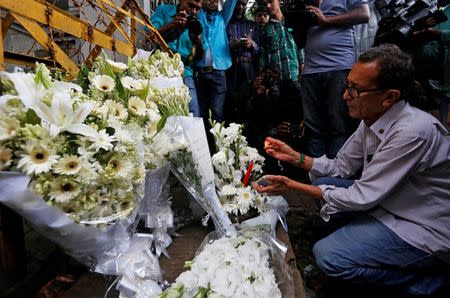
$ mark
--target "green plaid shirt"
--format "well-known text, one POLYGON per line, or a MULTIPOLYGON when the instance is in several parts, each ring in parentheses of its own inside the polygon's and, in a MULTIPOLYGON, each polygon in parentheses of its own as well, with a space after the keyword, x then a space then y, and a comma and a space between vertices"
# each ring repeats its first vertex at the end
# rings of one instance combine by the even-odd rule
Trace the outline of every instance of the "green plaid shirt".
POLYGON ((261 70, 268 66, 274 66, 278 67, 281 73, 281 80, 290 79, 297 82, 299 73, 298 52, 297 47, 292 36, 283 25, 283 21, 280 22, 272 19, 268 23, 260 28, 260 38, 261 49, 260 68, 261 70))

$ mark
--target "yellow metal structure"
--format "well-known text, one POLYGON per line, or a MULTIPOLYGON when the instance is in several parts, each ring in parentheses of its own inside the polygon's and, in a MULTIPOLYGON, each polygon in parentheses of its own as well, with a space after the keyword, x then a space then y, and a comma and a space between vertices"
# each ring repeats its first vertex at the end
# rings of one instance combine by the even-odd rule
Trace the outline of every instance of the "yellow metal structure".
POLYGON ((52 34, 48 34, 40 25, 44 25, 51 29, 77 37, 96 46, 90 53, 84 63, 90 65, 99 54, 102 48, 127 56, 134 56, 136 52, 136 27, 138 23, 149 28, 150 40, 156 44, 163 50, 172 54, 164 40, 150 22, 135 0, 126 0, 120 8, 110 0, 95 0, 101 10, 105 11, 111 21, 104 32, 43 0, 0 0, 0 9, 7 12, 1 23, 0 32, 0 69, 4 69, 4 63, 20 61, 20 55, 15 55, 13 60, 9 60, 3 49, 3 41, 12 23, 16 21, 25 28, 32 37, 46 50, 50 53, 51 60, 60 65, 69 75, 74 76, 78 73, 79 68, 58 45, 54 42, 52 34), (125 17, 130 19, 131 32, 129 36, 119 24, 125 17), (114 31, 118 31, 123 35, 127 42, 118 41, 113 37, 114 31), (107 8, 116 11, 116 15, 112 17, 106 12, 107 8))

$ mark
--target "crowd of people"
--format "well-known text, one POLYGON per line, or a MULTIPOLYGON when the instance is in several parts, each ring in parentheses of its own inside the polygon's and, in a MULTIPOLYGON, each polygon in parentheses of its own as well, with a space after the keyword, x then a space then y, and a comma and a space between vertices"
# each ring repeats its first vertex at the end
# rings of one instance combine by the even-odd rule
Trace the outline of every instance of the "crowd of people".
MULTIPOLYGON (((288 26, 280 0, 258 0, 251 9, 252 20, 248 18, 248 0, 226 0, 219 11, 218 0, 180 0, 178 5, 160 5, 151 17, 152 22, 166 40, 173 51, 180 54, 185 65, 184 80, 191 93, 190 112, 207 120, 211 116, 216 121, 243 123, 249 143, 268 155, 266 171, 275 174, 265 176, 270 185, 253 185, 260 192, 296 191, 317 200, 322 218, 336 227, 336 231, 316 244, 313 251, 318 265, 327 275, 354 284, 393 288, 406 295, 429 295, 448 283, 450 279, 450 193, 450 142, 447 130, 448 99, 450 95, 450 20, 413 32, 409 46, 386 44, 373 47, 378 22, 386 13, 384 0, 327 0, 307 1, 306 11, 314 21, 305 28, 305 40, 299 41, 288 26), (423 93, 417 81, 441 83, 438 98, 439 120, 418 108, 423 93), (294 180, 301 171, 310 174, 302 176, 302 182, 294 180)), ((443 10, 450 17, 450 7, 443 10)))

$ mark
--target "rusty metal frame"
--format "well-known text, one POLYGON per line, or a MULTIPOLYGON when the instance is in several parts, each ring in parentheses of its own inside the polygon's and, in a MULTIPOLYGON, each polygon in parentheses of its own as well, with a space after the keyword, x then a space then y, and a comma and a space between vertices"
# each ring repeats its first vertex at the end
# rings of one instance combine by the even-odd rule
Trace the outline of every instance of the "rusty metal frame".
POLYGON ((164 40, 150 22, 135 0, 129 0, 125 1, 123 6, 119 7, 111 1, 107 0, 96 0, 100 8, 105 9, 105 4, 113 8, 118 12, 114 17, 109 16, 111 22, 104 32, 56 7, 43 0, 29 0, 25 1, 9 0, 0 0, 0 9, 7 11, 6 16, 2 19, 0 31, 0 69, 4 69, 4 63, 9 61, 5 58, 3 47, 3 41, 12 23, 16 21, 22 25, 38 43, 51 53, 51 58, 71 75, 75 76, 79 70, 78 66, 55 44, 51 37, 47 35, 46 31, 41 28, 40 24, 48 25, 52 30, 57 30, 66 33, 94 44, 95 46, 84 63, 89 65, 99 54, 102 48, 108 49, 126 56, 133 56, 136 52, 135 44, 136 42, 136 36, 133 29, 129 37, 120 26, 119 22, 125 17, 129 17, 133 28, 138 24, 144 25, 149 28, 149 35, 152 41, 159 46, 162 50, 172 54, 164 40), (112 36, 117 29, 123 35, 127 42, 118 41, 112 36), (138 18, 135 13, 140 16, 138 18))

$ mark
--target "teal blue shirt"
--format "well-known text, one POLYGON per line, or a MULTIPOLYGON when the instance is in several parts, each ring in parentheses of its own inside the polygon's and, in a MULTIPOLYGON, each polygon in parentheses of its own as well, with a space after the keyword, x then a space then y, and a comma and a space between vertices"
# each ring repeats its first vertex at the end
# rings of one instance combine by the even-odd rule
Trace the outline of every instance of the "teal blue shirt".
POLYGON ((206 12, 202 9, 199 14, 198 17, 202 25, 203 29, 202 37, 205 54, 209 51, 212 57, 212 65, 206 61, 205 56, 196 62, 196 65, 200 67, 211 66, 217 70, 227 70, 232 64, 226 28, 232 16, 237 0, 226 0, 222 10, 209 15, 210 21, 208 21, 206 12))
MULTIPOLYGON (((184 77, 192 77, 193 75, 192 62, 188 62, 187 59, 191 52, 193 44, 189 38, 187 29, 185 29, 178 38, 168 43, 169 48, 174 52, 180 54, 184 65, 184 77)), ((151 17, 151 22, 157 29, 170 22, 171 22, 176 15, 177 11, 176 12, 177 5, 170 5, 162 4, 157 7, 154 13, 151 17)))

